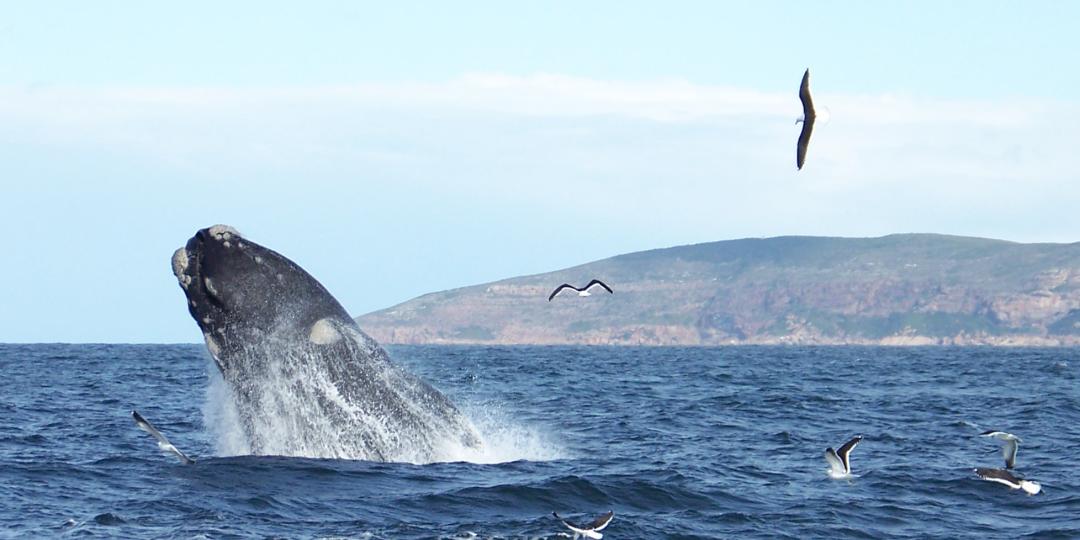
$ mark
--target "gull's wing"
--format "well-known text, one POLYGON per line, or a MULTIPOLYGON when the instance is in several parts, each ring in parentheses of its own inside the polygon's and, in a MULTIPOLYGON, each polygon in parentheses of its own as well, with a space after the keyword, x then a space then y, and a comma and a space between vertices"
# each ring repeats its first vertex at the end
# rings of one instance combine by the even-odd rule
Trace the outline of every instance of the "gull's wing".
POLYGON ((831 471, 834 475, 841 475, 847 473, 847 471, 843 462, 834 450, 831 447, 826 449, 824 456, 830 467, 831 471))
POLYGON ((569 528, 577 528, 576 526, 568 522, 560 516, 556 513, 558 512, 553 511, 552 514, 555 518, 561 522, 566 526, 569 528))
POLYGON ((800 171, 804 164, 813 127, 813 120, 804 121, 797 145, 797 167, 800 171))
POLYGON ((589 282, 583 290, 587 290, 592 287, 597 285, 608 291, 608 292, 613 294, 613 290, 603 282, 597 279, 593 279, 593 280, 589 282))
POLYGON ((159 448, 163 450, 168 451, 174 454, 185 464, 194 464, 195 462, 178 449, 146 419, 139 413, 133 410, 132 416, 137 426, 151 435, 157 440, 159 448))
POLYGON ((1012 469, 1015 465, 1016 458, 1019 443, 1022 442, 1020 438, 1010 433, 996 430, 990 430, 982 433, 981 436, 990 437, 1003 441, 1004 444, 1002 448, 1003 456, 1005 460, 1007 469, 1012 469))
POLYGON ((1003 469, 981 468, 977 468, 973 470, 981 479, 999 483, 1007 486, 1013 489, 1018 489, 1021 484, 1020 479, 1011 474, 1009 471, 1003 469))
POLYGON ((1018 441, 1015 437, 1006 441, 1003 447, 1003 454, 1007 469, 1012 469, 1015 465, 1018 448, 1018 441))
POLYGON ((804 163, 816 115, 809 89, 809 68, 804 73, 800 87, 799 96, 802 103, 804 118, 802 129, 798 140, 797 151, 797 166, 800 171, 804 163))
POLYGON ((549 302, 562 291, 568 288, 577 291, 578 289, 566 283, 564 283, 556 288, 549 296, 548 299, 549 302))
POLYGON ((842 461, 845 473, 850 473, 850 462, 849 455, 852 450, 861 442, 862 438, 861 436, 855 436, 839 448, 840 449, 835 452, 842 461))
POLYGON ((802 78, 800 86, 799 95, 805 113, 807 120, 815 115, 812 99, 809 88, 809 69, 807 68, 802 78))
POLYGON ((585 530, 584 527, 578 525, 567 521, 553 511, 552 514, 555 518, 559 520, 563 525, 577 533, 581 533, 585 530))
POLYGON ((612 510, 599 517, 589 524, 584 526, 585 529, 596 531, 602 531, 612 520, 614 514, 612 510))

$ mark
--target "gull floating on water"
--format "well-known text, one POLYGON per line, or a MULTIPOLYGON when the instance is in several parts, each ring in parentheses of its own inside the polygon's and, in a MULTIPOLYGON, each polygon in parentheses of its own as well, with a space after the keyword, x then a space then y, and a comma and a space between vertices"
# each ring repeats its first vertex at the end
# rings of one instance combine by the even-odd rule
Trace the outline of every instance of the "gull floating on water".
POLYGON ((185 464, 190 465, 196 462, 191 459, 178 449, 146 419, 139 413, 133 410, 132 416, 138 427, 150 434, 157 440, 158 447, 164 451, 170 452, 174 454, 185 464))
POLYGON ((1007 486, 1012 489, 1021 489, 1030 495, 1035 495, 1041 491, 1041 486, 1038 482, 1026 480, 1015 476, 1009 471, 1005 469, 981 468, 977 468, 973 470, 981 479, 1002 484, 1007 486))
POLYGON ((839 449, 834 451, 831 447, 827 448, 824 456, 830 467, 828 473, 831 478, 837 479, 846 478, 851 476, 851 470, 849 457, 850 453, 862 440, 862 436, 856 436, 851 439, 842 445, 839 449))
POLYGON ((548 300, 549 302, 563 291, 567 289, 571 289, 578 292, 578 296, 584 297, 592 295, 588 290, 593 287, 598 286, 613 294, 613 290, 604 283, 597 279, 593 279, 583 288, 578 288, 566 283, 563 284, 556 288, 549 296, 548 300))
POLYGON ((1003 449, 1003 454, 1005 461, 1006 469, 1012 469, 1015 465, 1018 448, 1018 444, 1023 441, 1014 435, 1006 432, 990 430, 981 434, 980 436, 996 438, 1004 442, 1003 449))
POLYGON ((552 515, 561 522, 574 533, 575 540, 581 536, 596 540, 602 539, 603 535, 599 532, 608 526, 613 518, 613 511, 609 511, 595 519, 594 521, 588 524, 580 525, 568 522, 559 516, 556 512, 552 512, 552 515))
POLYGON ((803 110, 803 117, 795 123, 801 121, 803 124, 798 140, 797 149, 797 166, 799 170, 803 167, 811 135, 816 117, 816 114, 809 89, 809 70, 808 67, 803 76, 799 91, 799 95, 803 110))

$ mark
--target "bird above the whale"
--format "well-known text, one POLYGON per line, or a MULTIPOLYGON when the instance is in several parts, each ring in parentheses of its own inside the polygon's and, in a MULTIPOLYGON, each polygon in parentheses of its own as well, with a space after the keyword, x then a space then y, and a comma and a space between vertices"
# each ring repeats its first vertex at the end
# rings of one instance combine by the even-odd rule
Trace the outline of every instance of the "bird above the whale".
POLYGON ((803 110, 803 117, 795 122, 797 123, 802 122, 803 124, 798 140, 797 147, 797 166, 800 171, 805 162, 808 146, 816 118, 816 114, 809 88, 809 71, 808 67, 803 76, 799 91, 799 95, 803 110))
POLYGON ((613 518, 613 511, 609 511, 587 524, 577 524, 569 522, 559 516, 556 512, 552 512, 552 515, 561 522, 574 533, 574 538, 576 539, 582 536, 595 540, 601 539, 604 535, 599 532, 609 525, 613 518))
POLYGON ((1018 437, 1010 433, 994 430, 990 430, 983 433, 979 436, 995 438, 1005 443, 1002 448, 1006 469, 1011 469, 1015 467, 1018 445, 1022 440, 1018 437))
POLYGON ((592 294, 588 291, 594 287, 600 287, 613 294, 613 290, 607 285, 598 279, 594 279, 582 288, 578 288, 566 283, 559 286, 549 295, 548 300, 549 302, 558 295, 567 289, 571 289, 577 292, 580 297, 590 296, 592 294))
POLYGON ((855 436, 841 446, 838 450, 834 450, 830 447, 826 449, 824 456, 830 467, 828 473, 831 478, 838 479, 847 478, 851 476, 850 458, 850 452, 862 441, 862 436, 855 436))

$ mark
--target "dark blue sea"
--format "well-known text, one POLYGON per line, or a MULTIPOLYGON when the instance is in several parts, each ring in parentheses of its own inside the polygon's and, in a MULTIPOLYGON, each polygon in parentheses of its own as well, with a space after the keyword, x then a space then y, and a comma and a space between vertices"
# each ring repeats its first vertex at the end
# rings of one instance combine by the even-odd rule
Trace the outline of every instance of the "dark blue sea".
POLYGON ((211 363, 203 345, 0 345, 0 537, 217 538, 559 538, 567 533, 550 512, 584 520, 614 509, 605 538, 1080 538, 1080 351, 1073 349, 791 347, 658 348, 554 347, 393 347, 390 355, 446 393, 477 425, 485 439, 485 463, 453 462, 421 465, 263 456, 229 456, 212 422, 211 363), (1043 493, 1033 496, 976 478, 972 466, 1002 466, 998 443, 977 434, 993 427, 1022 437, 1016 472, 1043 484, 1043 493), (830 480, 822 453, 858 433, 865 438, 852 453, 853 479, 830 480), (198 462, 188 467, 163 452, 130 419, 136 408, 198 462))

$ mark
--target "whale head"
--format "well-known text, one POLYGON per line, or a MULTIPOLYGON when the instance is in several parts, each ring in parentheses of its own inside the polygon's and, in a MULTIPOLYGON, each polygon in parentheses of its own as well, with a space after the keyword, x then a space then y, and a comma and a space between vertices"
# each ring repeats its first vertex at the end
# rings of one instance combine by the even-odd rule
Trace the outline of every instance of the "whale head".
POLYGON ((276 338, 287 340, 304 337, 316 343, 333 342, 339 325, 355 325, 344 309, 322 285, 298 265, 278 253, 245 238, 233 228, 225 225, 216 225, 198 231, 185 245, 172 255, 172 270, 187 298, 189 311, 203 333, 209 350, 223 372, 229 367, 224 359, 234 356, 226 353, 253 342, 276 338))

